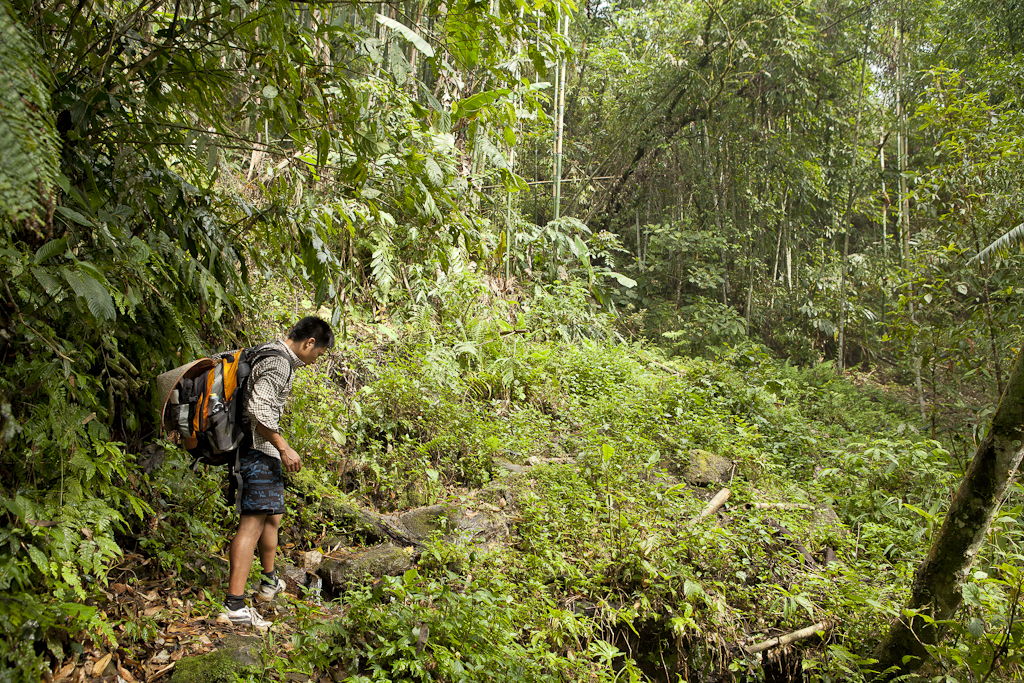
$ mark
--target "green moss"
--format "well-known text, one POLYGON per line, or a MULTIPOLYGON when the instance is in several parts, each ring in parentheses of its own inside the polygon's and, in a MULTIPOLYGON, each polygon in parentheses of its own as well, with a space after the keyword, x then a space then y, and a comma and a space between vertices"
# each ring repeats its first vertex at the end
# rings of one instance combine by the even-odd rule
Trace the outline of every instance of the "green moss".
POLYGON ((727 482, 733 465, 731 460, 707 451, 699 449, 691 449, 689 453, 690 458, 685 475, 686 479, 692 484, 703 485, 727 482))
POLYGON ((412 537, 419 539, 426 539, 436 532, 443 532, 452 526, 454 519, 453 511, 445 505, 438 505, 410 511, 401 516, 401 521, 412 537))
POLYGON ((171 678, 171 683, 233 683, 237 677, 260 672, 262 668, 257 649, 260 642, 259 638, 230 635, 224 638, 224 647, 213 652, 197 657, 184 658, 178 662, 171 678))

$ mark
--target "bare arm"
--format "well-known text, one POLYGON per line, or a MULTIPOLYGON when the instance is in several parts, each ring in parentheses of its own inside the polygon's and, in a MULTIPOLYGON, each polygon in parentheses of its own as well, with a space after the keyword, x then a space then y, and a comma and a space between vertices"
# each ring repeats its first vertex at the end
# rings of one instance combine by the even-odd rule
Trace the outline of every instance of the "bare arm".
POLYGON ((285 470, 289 472, 296 472, 302 469, 301 456, 291 447, 280 433, 272 430, 259 422, 255 422, 255 429, 280 452, 282 464, 285 470))

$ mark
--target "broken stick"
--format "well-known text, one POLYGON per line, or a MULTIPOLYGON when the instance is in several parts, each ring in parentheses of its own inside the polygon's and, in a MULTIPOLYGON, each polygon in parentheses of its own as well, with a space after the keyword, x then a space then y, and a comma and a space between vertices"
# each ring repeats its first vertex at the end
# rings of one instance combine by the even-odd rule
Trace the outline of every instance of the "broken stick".
POLYGON ((751 646, 743 646, 743 649, 749 654, 753 654, 765 651, 774 647, 787 645, 797 641, 828 630, 832 624, 828 621, 822 621, 808 627, 780 636, 775 637, 761 642, 751 646))
POLYGON ((698 522, 702 520, 715 512, 724 505, 731 495, 731 491, 727 488, 723 488, 717 493, 697 517, 690 520, 687 524, 690 525, 698 522))

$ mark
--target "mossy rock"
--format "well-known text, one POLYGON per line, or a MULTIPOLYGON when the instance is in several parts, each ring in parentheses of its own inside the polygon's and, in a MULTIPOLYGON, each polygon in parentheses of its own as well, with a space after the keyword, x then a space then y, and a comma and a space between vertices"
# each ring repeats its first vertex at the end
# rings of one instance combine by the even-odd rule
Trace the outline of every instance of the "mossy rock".
POLYGON ((426 484, 420 481, 413 481, 408 484, 405 490, 405 502, 408 507, 418 507, 428 505, 431 501, 432 496, 426 484))
POLYGON ((355 553, 343 558, 326 557, 316 570, 316 574, 322 579, 324 592, 331 597, 339 595, 349 581, 371 581, 386 576, 399 576, 412 566, 412 557, 410 553, 389 543, 379 546, 355 553))
POLYGON ((689 460, 684 477, 689 484, 703 486, 723 484, 728 483, 731 477, 734 463, 729 459, 701 449, 691 449, 689 453, 689 460))
POLYGON ((436 505, 408 511, 400 515, 399 520, 409 533, 412 538, 419 540, 426 540, 433 534, 439 532, 444 534, 453 528, 456 518, 456 511, 446 505, 436 505))
POLYGON ((320 512, 350 533, 354 536, 361 536, 372 539, 379 538, 378 530, 372 525, 367 523, 360 515, 358 508, 347 501, 329 496, 324 496, 320 501, 320 512))
POLYGON ((251 674, 257 674, 264 670, 259 652, 262 643, 260 638, 235 635, 224 636, 222 647, 214 651, 200 656, 184 658, 177 662, 170 683, 234 683, 239 676, 243 678, 251 674))

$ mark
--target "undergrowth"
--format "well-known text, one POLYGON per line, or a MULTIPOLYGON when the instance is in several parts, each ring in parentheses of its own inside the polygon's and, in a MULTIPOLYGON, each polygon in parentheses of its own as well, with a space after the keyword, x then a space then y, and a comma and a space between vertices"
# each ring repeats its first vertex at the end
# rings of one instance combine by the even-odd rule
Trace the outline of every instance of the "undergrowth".
MULTIPOLYGON (((908 411, 883 393, 854 387, 826 365, 803 370, 780 362, 754 343, 720 348, 712 358, 671 358, 657 346, 618 339, 606 319, 559 290, 539 291, 528 301, 492 301, 469 279, 466 292, 451 283, 458 306, 406 312, 405 323, 384 326, 349 315, 349 337, 323 362, 297 374, 284 431, 304 458, 305 470, 290 480, 284 535, 293 551, 361 541, 345 520, 329 518, 317 502, 329 497, 387 512, 440 502, 458 504, 471 494, 502 503, 513 532, 508 544, 471 548, 435 539, 408 573, 372 584, 354 583, 340 595, 344 615, 326 624, 300 610, 305 627, 293 640, 290 668, 341 672, 351 680, 591 680, 762 679, 762 658, 744 653, 743 645, 825 621, 830 630, 796 646, 810 680, 854 680, 868 664, 872 645, 897 613, 959 476, 944 445, 918 434, 908 411), (699 488, 686 482, 696 452, 719 454, 735 463, 722 482, 699 488), (726 484, 733 495, 721 516, 695 521, 709 497, 726 484), (757 508, 754 504, 789 504, 789 508, 757 508)), ((148 571, 171 573, 214 594, 224 587, 223 566, 216 563, 232 526, 231 512, 219 497, 219 473, 189 470, 186 456, 166 442, 163 466, 147 475, 126 448, 97 433, 70 446, 59 471, 38 473, 1 492, 8 523, 0 535, 0 619, 8 636, 0 642, 0 660, 25 672, 27 681, 72 655, 84 632, 94 642, 129 644, 140 627, 105 618, 100 608, 111 568, 126 551, 152 559, 148 571)), ((951 670, 968 672, 993 663, 970 649, 988 643, 992 652, 1020 630, 1014 618, 1019 538, 1012 512, 998 519, 988 551, 965 590, 965 609, 955 625, 960 638, 934 653, 951 670)), ((267 311, 272 321, 296 312, 290 309, 267 311)))

